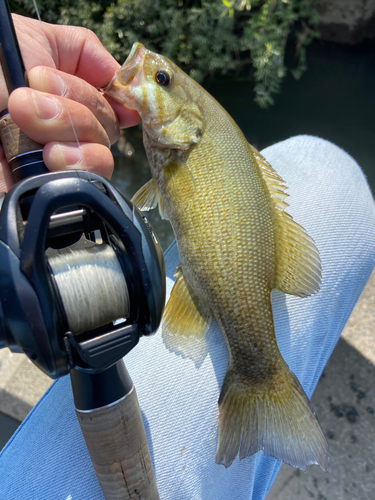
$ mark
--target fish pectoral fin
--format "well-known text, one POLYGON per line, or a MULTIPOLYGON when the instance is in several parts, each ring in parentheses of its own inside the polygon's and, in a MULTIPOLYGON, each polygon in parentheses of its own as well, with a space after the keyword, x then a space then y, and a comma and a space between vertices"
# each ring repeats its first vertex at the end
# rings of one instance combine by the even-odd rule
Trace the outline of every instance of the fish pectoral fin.
POLYGON ((328 446, 326 439, 311 404, 294 374, 285 366, 281 374, 281 383, 276 382, 273 388, 266 380, 263 384, 238 375, 230 368, 225 377, 219 401, 219 439, 215 463, 229 467, 239 453, 239 460, 256 453, 261 449, 265 455, 273 457, 301 470, 305 470, 309 464, 318 464, 324 472, 330 472, 330 464, 328 446))
POLYGON ((131 202, 136 205, 137 208, 142 211, 148 211, 154 208, 158 205, 160 215, 162 219, 168 220, 168 216, 165 210, 163 200, 161 196, 160 191, 156 183, 152 177, 148 182, 139 189, 132 198, 131 202))
POLYGON ((176 275, 177 279, 174 285, 169 299, 163 313, 162 324, 163 334, 166 332, 171 335, 202 340, 209 327, 211 315, 210 311, 197 300, 189 289, 183 276, 180 266, 178 265, 176 275))
POLYGON ((275 215, 274 221, 275 227, 276 259, 276 267, 273 288, 288 294, 304 297, 311 295, 318 291, 321 281, 321 266, 319 254, 314 241, 307 233, 304 228, 294 221, 292 217, 283 210, 289 206, 284 200, 287 195, 284 191, 286 187, 285 182, 273 169, 267 161, 255 148, 250 145, 251 151, 260 169, 274 205, 275 215))
POLYGON ((168 124, 161 127, 158 139, 158 142, 164 146, 174 149, 186 150, 198 143, 202 135, 203 121, 199 108, 195 104, 190 103, 188 108, 184 108, 178 116, 168 124))

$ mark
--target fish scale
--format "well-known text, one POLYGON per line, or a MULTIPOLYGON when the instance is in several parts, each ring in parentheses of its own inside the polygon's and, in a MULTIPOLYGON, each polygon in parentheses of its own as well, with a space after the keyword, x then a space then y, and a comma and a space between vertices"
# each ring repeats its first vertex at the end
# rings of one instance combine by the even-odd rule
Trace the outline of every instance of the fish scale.
POLYGON ((278 348, 275 335, 270 294, 273 288, 302 297, 318 292, 320 280, 320 259, 313 240, 285 211, 285 183, 260 154, 247 141, 234 121, 210 95, 169 60, 148 50, 136 42, 125 63, 104 92, 127 107, 138 111, 143 121, 144 143, 153 178, 134 195, 133 202, 142 210, 148 210, 158 205, 161 216, 169 218, 176 237, 180 259, 175 283, 163 315, 163 334, 198 339, 203 338, 212 317, 216 319, 225 337, 229 354, 229 362, 219 398, 219 434, 216 463, 229 467, 238 454, 241 459, 260 451, 303 470, 310 464, 317 463, 325 471, 329 470, 328 445, 314 411, 300 384, 283 359, 278 348))

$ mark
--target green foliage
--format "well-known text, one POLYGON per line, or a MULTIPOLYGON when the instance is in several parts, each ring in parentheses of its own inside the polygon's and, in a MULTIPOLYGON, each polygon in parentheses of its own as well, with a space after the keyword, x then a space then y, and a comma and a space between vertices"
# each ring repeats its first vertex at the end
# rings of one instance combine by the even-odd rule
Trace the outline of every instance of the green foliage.
POLYGON ((279 92, 281 82, 287 71, 285 63, 285 49, 288 38, 295 44, 297 56, 297 64, 293 71, 294 77, 299 78, 306 68, 306 57, 305 48, 317 33, 310 28, 319 21, 315 6, 316 2, 309 0, 269 0, 265 1, 255 0, 242 0, 242 4, 246 3, 247 8, 259 7, 252 14, 249 20, 244 27, 241 39, 241 50, 249 50, 254 70, 254 89, 256 96, 256 100, 260 106, 265 107, 273 103, 272 94, 279 92))
MULTIPOLYGON (((43 20, 67 24, 83 26, 94 31, 108 50, 120 63, 124 62, 133 42, 140 41, 149 48, 170 58, 192 77, 199 81, 208 75, 241 72, 245 66, 250 66, 250 73, 254 85, 255 99, 260 106, 265 107, 273 103, 272 95, 280 91, 280 85, 287 71, 285 60, 285 50, 287 42, 295 48, 296 64, 291 70, 295 77, 299 78, 306 68, 305 48, 317 34, 312 28, 319 22, 316 6, 319 0, 125 0, 93 2, 86 0, 37 0, 43 20)), ((31 0, 12 0, 13 11, 29 12, 33 10, 31 0)))

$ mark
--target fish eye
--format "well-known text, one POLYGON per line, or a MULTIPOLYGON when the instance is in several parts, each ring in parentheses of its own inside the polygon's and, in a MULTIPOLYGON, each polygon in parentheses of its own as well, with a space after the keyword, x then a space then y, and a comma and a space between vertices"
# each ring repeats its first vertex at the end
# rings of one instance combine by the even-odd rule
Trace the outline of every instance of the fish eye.
POLYGON ((155 80, 159 85, 164 86, 168 86, 171 80, 171 78, 167 71, 163 70, 158 70, 155 75, 155 80))

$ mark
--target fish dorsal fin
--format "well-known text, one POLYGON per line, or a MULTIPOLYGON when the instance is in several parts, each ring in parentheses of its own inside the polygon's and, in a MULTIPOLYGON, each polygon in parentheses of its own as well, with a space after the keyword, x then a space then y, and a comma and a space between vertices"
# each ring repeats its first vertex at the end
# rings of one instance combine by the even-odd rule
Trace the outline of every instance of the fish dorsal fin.
POLYGON ((312 238, 306 233, 305 229, 295 222, 291 216, 283 210, 289 206, 284 200, 287 195, 284 191, 286 186, 283 180, 259 152, 250 145, 253 154, 259 166, 275 207, 275 216, 276 268, 273 288, 286 293, 303 297, 308 296, 318 291, 321 280, 321 267, 319 253, 312 238))
POLYGON ((211 317, 211 313, 193 296, 186 283, 182 273, 181 267, 177 265, 177 270, 175 274, 177 279, 174 285, 169 299, 163 313, 162 323, 163 333, 166 332, 172 335, 199 340, 203 338, 209 327, 211 317))
POLYGON ((158 205, 160 215, 162 219, 168 220, 168 216, 165 210, 163 201, 161 196, 160 191, 156 183, 152 177, 148 182, 139 189, 132 198, 131 202, 136 205, 137 208, 142 211, 148 211, 154 208, 158 205))

